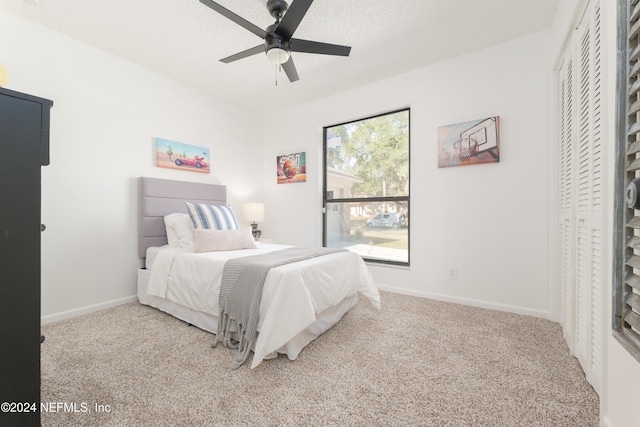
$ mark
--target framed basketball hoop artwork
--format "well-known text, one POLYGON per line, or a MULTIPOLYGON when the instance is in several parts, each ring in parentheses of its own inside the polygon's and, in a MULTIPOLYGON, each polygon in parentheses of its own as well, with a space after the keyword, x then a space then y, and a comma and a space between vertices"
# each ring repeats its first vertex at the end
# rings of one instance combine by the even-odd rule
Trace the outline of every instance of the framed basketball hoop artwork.
POLYGON ((438 164, 439 168, 499 162, 499 153, 500 149, 499 138, 499 116, 496 116, 477 120, 438 127, 438 164))

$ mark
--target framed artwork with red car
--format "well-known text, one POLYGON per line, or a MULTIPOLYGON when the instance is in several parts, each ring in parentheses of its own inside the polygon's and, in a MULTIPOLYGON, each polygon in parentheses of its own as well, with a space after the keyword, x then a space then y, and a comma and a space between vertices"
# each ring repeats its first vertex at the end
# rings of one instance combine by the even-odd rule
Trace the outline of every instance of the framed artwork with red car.
POLYGON ((179 169, 204 173, 210 173, 210 149, 161 138, 155 138, 156 150, 156 166, 175 169, 179 169))

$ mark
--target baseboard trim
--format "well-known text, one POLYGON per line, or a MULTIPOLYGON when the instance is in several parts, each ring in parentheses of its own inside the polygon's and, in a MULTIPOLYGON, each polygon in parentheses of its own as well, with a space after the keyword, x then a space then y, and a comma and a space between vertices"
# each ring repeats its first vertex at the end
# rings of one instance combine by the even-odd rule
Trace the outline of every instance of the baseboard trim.
POLYGON ((415 290, 411 289, 394 287, 378 284, 378 289, 383 291, 425 298, 477 307, 525 315, 551 320, 551 313, 548 311, 531 309, 524 307, 496 303, 487 301, 458 297, 442 294, 415 290))
MULTIPOLYGON (((378 285, 378 288, 383 291, 425 298, 471 306, 526 315, 547 319, 551 319, 551 315, 549 311, 535 310, 523 307, 496 303, 487 301, 464 298, 441 294, 410 289, 394 287, 382 285, 378 285)), ((137 294, 131 296, 70 310, 41 317, 41 323, 45 324, 67 319, 136 301, 138 300, 137 294)))
POLYGON ((117 306, 136 301, 138 300, 137 295, 133 295, 131 296, 122 298, 101 303, 70 310, 41 317, 41 323, 44 324, 51 323, 98 311, 117 306))

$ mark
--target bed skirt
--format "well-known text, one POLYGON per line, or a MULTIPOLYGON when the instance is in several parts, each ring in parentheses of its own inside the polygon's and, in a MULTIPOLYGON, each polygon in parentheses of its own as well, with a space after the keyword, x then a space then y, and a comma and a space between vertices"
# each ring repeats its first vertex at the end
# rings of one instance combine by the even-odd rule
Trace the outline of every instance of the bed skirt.
MULTIPOLYGON (((214 334, 217 332, 218 316, 195 310, 162 298, 147 294, 147 286, 152 272, 147 269, 138 269, 137 293, 140 303, 156 308, 190 324, 214 334)), ((277 353, 286 354, 290 360, 295 360, 306 345, 335 325, 358 301, 358 294, 356 293, 321 312, 316 314, 316 321, 303 331, 277 350, 277 353)), ((276 353, 269 356, 275 357, 276 353)))

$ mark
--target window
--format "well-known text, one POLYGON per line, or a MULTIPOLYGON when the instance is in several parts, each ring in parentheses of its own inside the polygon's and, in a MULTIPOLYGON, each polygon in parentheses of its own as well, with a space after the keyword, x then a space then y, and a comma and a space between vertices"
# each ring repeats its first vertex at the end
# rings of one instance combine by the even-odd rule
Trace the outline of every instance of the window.
POLYGON ((410 139, 409 108, 368 118, 331 126, 324 128, 324 221, 323 238, 325 246, 343 248, 358 253, 367 261, 403 265, 409 265, 409 233, 410 225, 409 202, 409 145, 410 139))
POLYGON ((617 111, 615 207, 614 240, 613 320, 614 335, 633 356, 640 361, 640 196, 639 192, 640 174, 640 38, 638 26, 640 25, 640 3, 636 0, 619 0, 618 33, 618 87, 619 93, 617 111))

